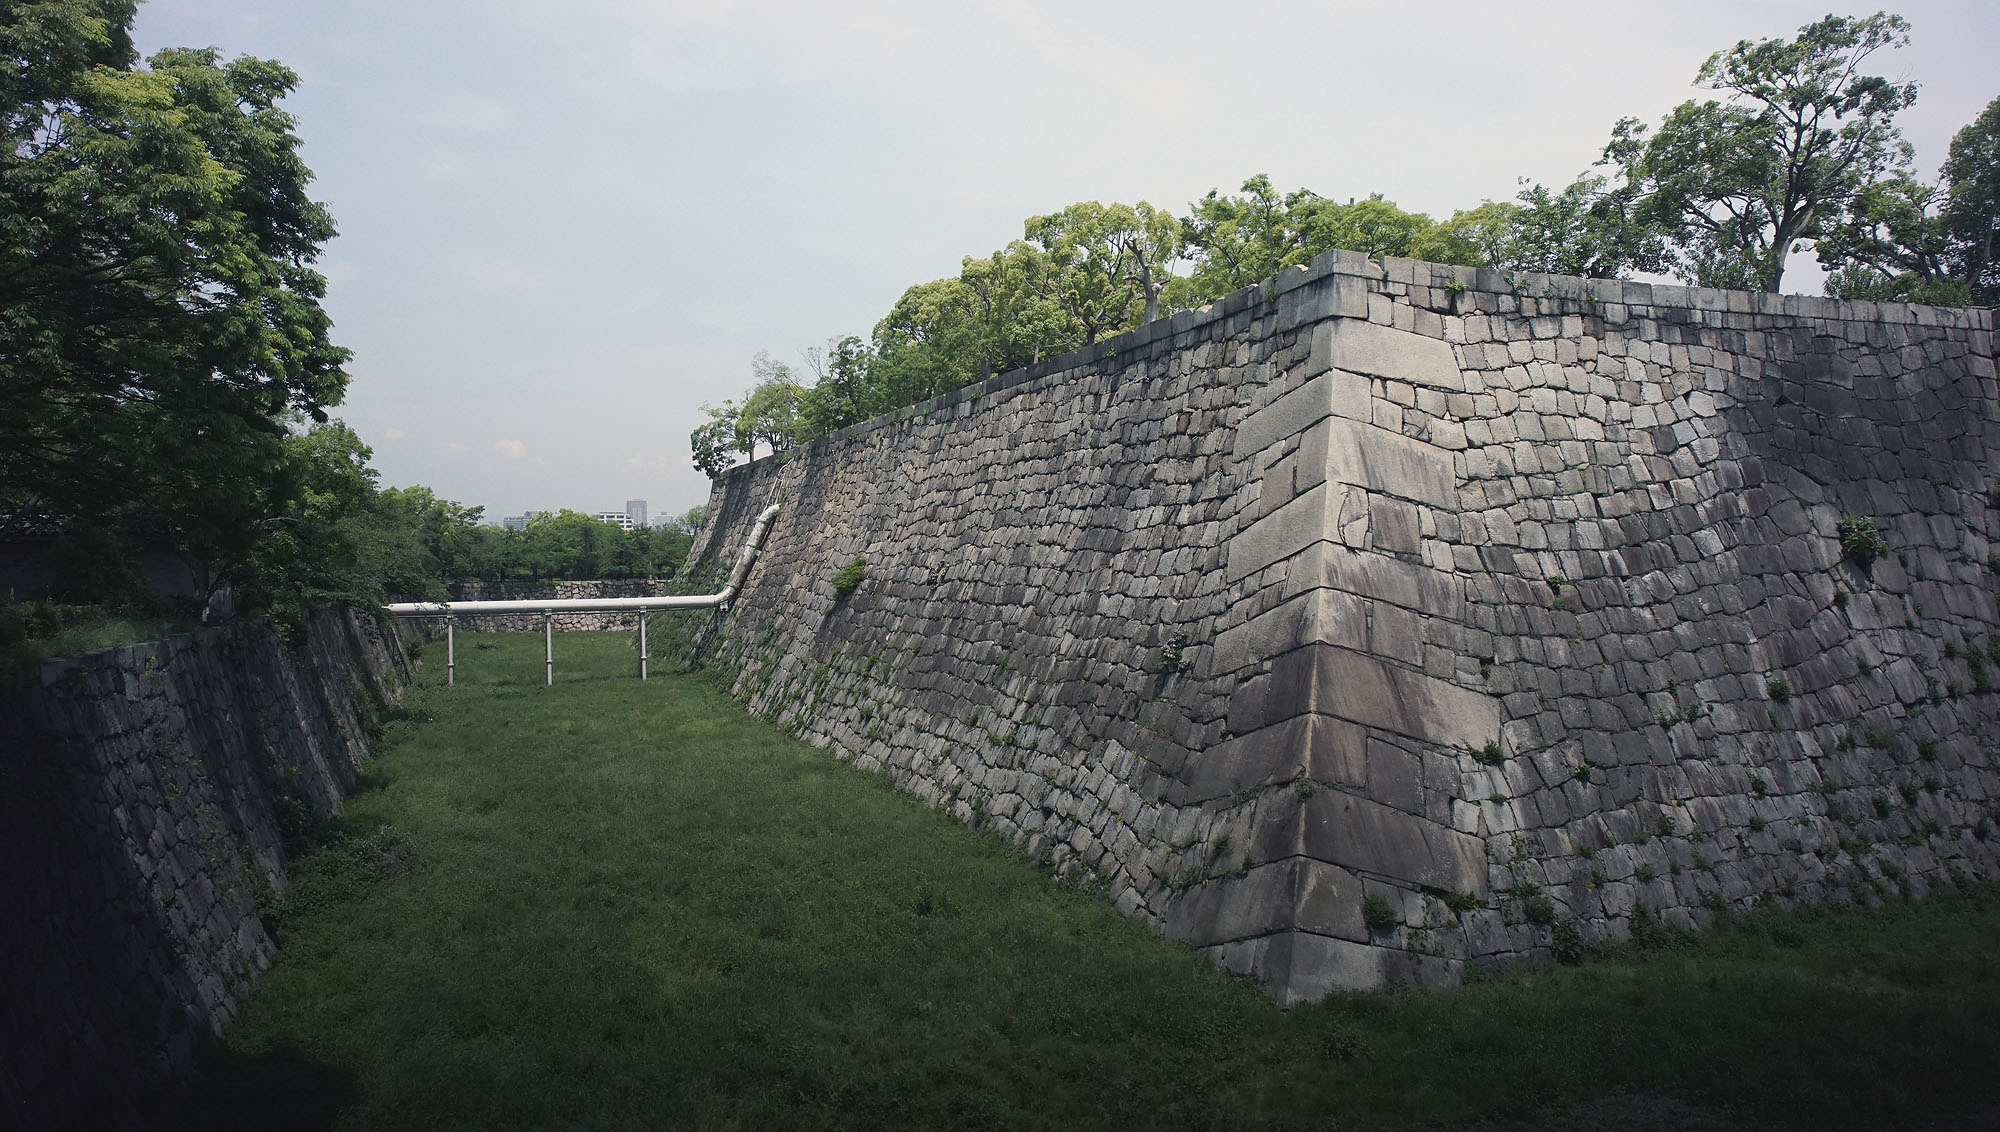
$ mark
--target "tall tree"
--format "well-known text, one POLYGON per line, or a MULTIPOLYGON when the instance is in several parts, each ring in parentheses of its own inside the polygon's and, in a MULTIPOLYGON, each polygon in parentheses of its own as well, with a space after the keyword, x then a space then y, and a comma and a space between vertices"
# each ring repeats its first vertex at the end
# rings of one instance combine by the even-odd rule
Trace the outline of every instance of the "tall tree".
POLYGON ((346 353, 329 342, 323 280, 311 266, 334 230, 325 208, 309 199, 292 118, 277 106, 298 79, 277 63, 243 57, 224 63, 213 50, 164 50, 139 66, 129 39, 134 5, 124 0, 41 0, 0 5, 0 129, 0 345, 0 512, 39 508, 106 529, 164 529, 184 548, 208 560, 243 562, 275 492, 298 487, 287 469, 286 414, 322 419, 344 392, 346 353))
POLYGON ((1917 86, 1861 73, 1863 64, 1878 49, 1907 45, 1909 25, 1899 16, 1879 13, 1864 19, 1831 16, 1804 27, 1793 40, 1743 41, 1710 57, 1697 73, 1696 84, 1721 92, 1724 99, 1683 102, 1651 134, 1634 118, 1618 122, 1611 145, 1629 182, 1643 190, 1645 214, 1667 234, 1675 273, 1703 285, 1779 291, 1787 258, 1802 241, 1819 237, 1861 189, 1908 162, 1909 152, 1892 119, 1915 99, 1917 86))
POLYGON ((1956 274, 1967 287, 1970 301, 1982 305, 2000 305, 2000 98, 1994 99, 1978 117, 1955 135, 1940 174, 1946 198, 1942 212, 1943 222, 1953 246, 1951 254, 1956 274))

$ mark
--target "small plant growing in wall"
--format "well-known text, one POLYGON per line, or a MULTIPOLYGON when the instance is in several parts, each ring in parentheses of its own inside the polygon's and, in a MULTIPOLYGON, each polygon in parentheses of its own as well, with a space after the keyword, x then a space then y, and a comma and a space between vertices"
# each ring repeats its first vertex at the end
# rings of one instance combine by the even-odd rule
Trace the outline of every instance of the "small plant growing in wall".
POLYGON ((1769 698, 1774 702, 1783 703, 1791 698, 1793 691, 1787 678, 1783 676, 1777 676, 1767 680, 1766 691, 1769 698))
POLYGON ((1556 915, 1556 908, 1552 899, 1537 884, 1529 883, 1521 886, 1515 891, 1524 916, 1530 923, 1545 925, 1554 922, 1556 915))
POLYGON ((1386 930, 1396 925, 1400 918, 1394 905, 1383 893, 1375 892, 1368 895, 1364 900, 1362 910, 1364 923, 1372 930, 1377 931, 1386 930))
POLYGON ((1472 752, 1475 760, 1481 764, 1495 766, 1501 765, 1506 761, 1503 749, 1497 740, 1490 740, 1481 747, 1472 752))
POLYGON ((1864 568, 1870 566, 1875 559, 1888 552, 1889 548, 1872 519, 1849 514, 1837 521, 1837 530, 1843 553, 1864 568))
POLYGON ((867 564, 864 557, 857 556, 834 573, 832 583, 839 598, 846 599, 858 588, 865 576, 867 564))

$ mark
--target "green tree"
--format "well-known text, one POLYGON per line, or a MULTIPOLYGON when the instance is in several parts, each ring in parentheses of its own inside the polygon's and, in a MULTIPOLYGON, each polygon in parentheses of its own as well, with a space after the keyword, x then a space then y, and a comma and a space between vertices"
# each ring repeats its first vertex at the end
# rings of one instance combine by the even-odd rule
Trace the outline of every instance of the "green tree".
POLYGON ((1864 187, 1850 201, 1843 221, 1825 231, 1815 247, 1819 260, 1828 272, 1826 292, 1833 297, 1962 306, 1968 299, 1965 283, 1952 274, 1952 239, 1938 207, 1945 194, 1905 174, 1898 174, 1864 187))
POLYGON ((1584 174, 1557 193, 1536 182, 1519 193, 1520 208, 1512 215, 1507 243, 1495 265, 1510 269, 1605 279, 1618 278, 1632 271, 1657 272, 1665 268, 1665 235, 1638 212, 1639 190, 1627 180, 1602 174, 1584 174))
POLYGON ((277 63, 244 57, 224 63, 213 50, 164 50, 139 66, 129 38, 134 4, 117 0, 43 0, 0 6, 0 125, 9 135, 0 152, 0 460, 0 511, 45 510, 110 532, 162 528, 197 560, 218 566, 248 563, 269 518, 301 503, 286 426, 288 412, 320 420, 344 393, 346 352, 329 343, 323 280, 310 266, 334 231, 326 210, 305 195, 310 173, 298 156, 293 119, 277 106, 297 77, 277 63))
POLYGON ((1860 73, 1865 60, 1879 49, 1908 43, 1908 23, 1898 16, 1880 13, 1864 19, 1831 16, 1802 28, 1794 40, 1743 41, 1710 57, 1697 73, 1696 83, 1723 93, 1723 100, 1689 101, 1674 109, 1652 134, 1634 118, 1618 122, 1610 148, 1628 181, 1643 192, 1645 216, 1665 233, 1675 273, 1703 285, 1779 291, 1788 254, 1835 223, 1858 192, 1908 162, 1909 150, 1893 123, 1894 115, 1915 100, 1916 86, 1860 73))
POLYGON ((756 444, 762 443, 773 453, 797 442, 802 437, 801 412, 805 391, 790 366, 761 351, 753 358, 752 367, 755 383, 739 410, 733 439, 735 448, 754 460, 756 444))
POLYGON ((1192 302, 1204 303, 1272 277, 1285 267, 1311 259, 1306 226, 1314 209, 1325 202, 1308 190, 1299 189, 1280 197, 1267 175, 1259 173, 1242 183, 1239 196, 1221 196, 1216 189, 1190 205, 1190 214, 1182 222, 1193 263, 1187 290, 1192 302))
POLYGON ((1978 117, 1955 135, 1940 174, 1946 195, 1941 217, 1952 245, 1951 257, 1956 276, 1965 284, 1970 302, 1988 306, 2000 305, 2000 98, 1994 99, 1978 117))
POLYGON ((867 419, 875 414, 870 408, 876 401, 869 371, 875 357, 873 351, 860 339, 850 335, 829 341, 826 347, 808 348, 805 360, 814 380, 801 397, 799 409, 800 429, 809 437, 821 436, 867 419))
POLYGON ((1178 219, 1145 203, 1104 205, 1091 201, 1075 203, 1059 212, 1029 219, 1025 224, 1025 239, 1010 246, 1008 254, 1023 268, 1019 277, 1027 294, 1043 300, 1067 317, 1064 340, 1052 344, 1057 351, 1091 345, 1100 339, 1158 318, 1170 263, 1179 256, 1182 244, 1178 219))

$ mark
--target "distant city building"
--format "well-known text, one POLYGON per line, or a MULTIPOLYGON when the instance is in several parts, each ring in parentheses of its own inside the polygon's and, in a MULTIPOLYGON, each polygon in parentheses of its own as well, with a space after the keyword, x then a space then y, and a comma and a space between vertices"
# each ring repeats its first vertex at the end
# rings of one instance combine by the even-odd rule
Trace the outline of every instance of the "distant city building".
POLYGON ((625 513, 630 518, 632 526, 643 528, 648 526, 647 501, 643 499, 628 499, 625 504, 625 513))
POLYGON ((531 516, 524 514, 516 516, 506 516, 501 519, 501 524, 504 529, 517 531, 524 530, 531 516))
POLYGON ((594 513, 593 517, 601 521, 616 525, 625 530, 631 530, 634 526, 632 519, 629 514, 622 512, 601 511, 594 513))

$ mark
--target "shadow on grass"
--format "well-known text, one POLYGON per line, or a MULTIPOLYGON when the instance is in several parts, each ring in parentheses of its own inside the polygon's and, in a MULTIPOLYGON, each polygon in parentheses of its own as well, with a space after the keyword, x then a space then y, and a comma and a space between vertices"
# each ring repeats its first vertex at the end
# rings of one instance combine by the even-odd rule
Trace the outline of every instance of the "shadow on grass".
POLYGON ((159 1128, 235 1132, 265 1132, 274 1128, 297 1132, 323 1132, 334 1127, 342 1111, 354 1102, 360 1092, 353 1074, 310 1057, 293 1046, 283 1045, 255 1054, 245 1054, 216 1043, 203 1052, 196 1075, 164 1092, 155 1102, 154 1123, 159 1128))

